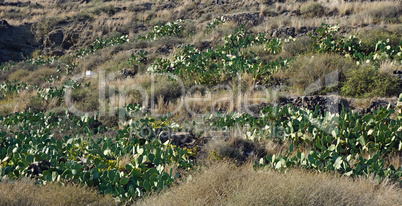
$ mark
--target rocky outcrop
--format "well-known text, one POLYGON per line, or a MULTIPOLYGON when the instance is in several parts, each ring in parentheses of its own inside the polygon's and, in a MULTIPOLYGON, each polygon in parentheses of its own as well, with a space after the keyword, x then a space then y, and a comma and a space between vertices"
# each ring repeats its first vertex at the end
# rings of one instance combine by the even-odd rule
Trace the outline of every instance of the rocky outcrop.
MULTIPOLYGON (((280 28, 267 31, 267 35, 274 38, 286 38, 290 36, 292 37, 296 37, 307 36, 309 33, 316 34, 315 31, 320 27, 308 26, 303 26, 299 28, 295 27, 282 27, 280 28)), ((350 32, 353 28, 354 27, 343 26, 345 27, 340 28, 339 33, 342 34, 350 32)))
POLYGON ((38 175, 43 173, 43 171, 45 171, 51 168, 52 166, 51 162, 44 160, 43 161, 35 162, 34 162, 30 165, 29 165, 27 169, 28 169, 28 173, 35 176, 39 176, 38 175))
POLYGON ((62 31, 63 30, 57 30, 49 33, 44 43, 44 46, 49 47, 56 47, 61 46, 62 42, 63 44, 64 35, 62 31))
POLYGON ((30 56, 32 52, 39 48, 40 45, 35 38, 34 34, 31 31, 31 24, 25 24, 18 26, 13 26, 8 24, 6 20, 1 20, 0 23, 0 63, 10 61, 10 60, 17 61, 23 60, 23 56, 24 57, 30 56))
POLYGON ((303 108, 311 110, 315 110, 316 106, 319 105, 319 110, 321 114, 325 114, 325 112, 335 113, 339 113, 344 108, 350 111, 352 110, 357 112, 366 114, 379 109, 382 107, 396 108, 397 102, 397 98, 383 98, 379 99, 367 100, 365 101, 369 102, 368 106, 364 107, 361 106, 359 107, 354 106, 358 100, 351 98, 347 98, 334 95, 322 96, 316 95, 318 96, 307 96, 291 97, 281 98, 278 103, 273 104, 269 103, 264 103, 256 105, 251 105, 246 108, 243 108, 243 112, 249 113, 253 115, 259 115, 263 108, 271 106, 276 106, 283 107, 289 105, 293 107, 303 108))
POLYGON ((242 24, 246 26, 255 26, 260 24, 264 21, 264 17, 260 16, 259 12, 248 12, 244 13, 240 13, 236 14, 226 15, 224 17, 226 21, 233 21, 239 24, 242 24))
POLYGON ((394 71, 393 72, 393 76, 399 79, 400 82, 402 82, 402 70, 396 70, 394 71))
POLYGON ((80 35, 76 32, 78 31, 65 31, 61 29, 51 31, 48 35, 45 36, 43 41, 44 53, 50 55, 54 55, 59 56, 64 54, 66 49, 67 50, 68 50, 80 41, 80 35))
POLYGON ((182 147, 186 146, 190 146, 194 144, 196 140, 195 139, 194 135, 193 135, 189 132, 172 132, 162 135, 160 135, 160 140, 163 142, 167 142, 165 141, 170 140, 172 144, 182 147))

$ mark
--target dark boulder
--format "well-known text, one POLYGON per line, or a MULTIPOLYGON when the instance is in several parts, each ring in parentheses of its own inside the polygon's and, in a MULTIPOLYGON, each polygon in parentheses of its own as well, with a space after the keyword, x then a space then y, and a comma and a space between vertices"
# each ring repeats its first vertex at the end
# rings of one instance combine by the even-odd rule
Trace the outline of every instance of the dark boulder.
POLYGON ((44 160, 43 161, 35 162, 34 162, 30 165, 29 165, 27 169, 28 169, 28 173, 36 176, 42 173, 43 173, 43 171, 47 170, 52 167, 52 166, 51 162, 44 160))
POLYGON ((160 135, 160 140, 163 142, 167 142, 165 141, 170 140, 172 144, 182 147, 185 146, 190 146, 196 142, 194 135, 193 135, 189 132, 172 132, 170 133, 165 133, 164 135, 160 135))
POLYGON ((61 46, 63 42, 64 36, 63 31, 59 30, 57 30, 49 33, 47 38, 46 39, 44 43, 46 44, 43 44, 47 47, 54 47, 61 46))

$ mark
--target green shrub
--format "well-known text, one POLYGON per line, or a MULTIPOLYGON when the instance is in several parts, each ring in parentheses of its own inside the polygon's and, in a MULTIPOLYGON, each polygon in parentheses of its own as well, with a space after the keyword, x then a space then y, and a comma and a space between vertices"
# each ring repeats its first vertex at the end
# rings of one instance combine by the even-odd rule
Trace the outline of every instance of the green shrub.
POLYGON ((45 110, 46 109, 44 105, 44 101, 41 97, 37 96, 32 96, 34 97, 31 97, 28 105, 28 109, 29 107, 31 111, 36 112, 41 112, 45 110))
POLYGON ((325 10, 323 6, 319 3, 312 3, 310 4, 306 4, 302 6, 300 11, 303 16, 308 17, 321 17, 325 12, 325 10))
POLYGON ((399 94, 398 91, 401 91, 402 87, 398 82, 397 79, 392 77, 385 74, 381 74, 377 69, 367 66, 364 66, 357 69, 351 71, 346 74, 347 78, 346 83, 342 86, 341 92, 343 95, 355 97, 364 97, 387 96, 395 96, 399 94))
POLYGON ((271 80, 271 75, 278 70, 287 66, 290 59, 284 59, 280 57, 272 61, 261 61, 255 53, 250 59, 250 56, 242 54, 241 50, 254 46, 263 45, 267 55, 275 55, 281 53, 283 39, 275 38, 266 38, 266 34, 259 34, 255 35, 250 33, 244 26, 240 26, 233 34, 227 35, 224 39, 224 45, 205 51, 201 51, 195 48, 194 45, 188 45, 182 46, 180 50, 174 54, 172 60, 159 58, 146 70, 150 73, 172 73, 184 79, 189 82, 194 82, 194 84, 203 84, 211 86, 224 83, 232 80, 240 74, 245 73, 249 74, 255 81, 263 84, 271 80))
POLYGON ((75 107, 81 111, 90 112, 97 111, 99 108, 99 96, 98 92, 93 92, 94 90, 90 88, 83 88, 72 91, 71 97, 73 102, 76 102, 75 107))

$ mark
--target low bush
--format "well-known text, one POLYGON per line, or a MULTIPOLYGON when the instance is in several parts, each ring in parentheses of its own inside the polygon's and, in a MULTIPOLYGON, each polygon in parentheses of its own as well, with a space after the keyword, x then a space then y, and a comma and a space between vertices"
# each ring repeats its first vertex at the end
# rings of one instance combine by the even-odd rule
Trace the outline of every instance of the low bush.
POLYGON ((402 11, 402 5, 398 4, 400 5, 385 6, 381 6, 374 9, 372 9, 366 12, 367 14, 368 15, 374 17, 374 21, 382 21, 392 23, 398 23, 400 14, 402 11))
POLYGON ((94 91, 98 91, 90 88, 83 88, 76 90, 72 91, 72 101, 77 103, 76 104, 75 106, 78 110, 82 111, 89 112, 97 111, 99 108, 99 93, 97 92, 92 92, 94 91))
POLYGON ((391 96, 395 96, 399 94, 398 92, 402 90, 401 84, 398 83, 397 79, 387 75, 388 74, 382 74, 376 69, 368 66, 364 66, 357 69, 352 70, 346 74, 347 80, 343 86, 341 90, 342 95, 357 97, 391 96))

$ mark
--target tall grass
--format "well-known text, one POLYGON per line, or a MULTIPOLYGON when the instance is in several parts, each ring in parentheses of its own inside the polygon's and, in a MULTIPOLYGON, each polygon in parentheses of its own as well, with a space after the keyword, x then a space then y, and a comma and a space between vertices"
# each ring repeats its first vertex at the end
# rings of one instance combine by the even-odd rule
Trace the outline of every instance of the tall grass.
POLYGON ((285 174, 272 171, 254 171, 250 165, 245 165, 238 168, 232 164, 224 162, 220 162, 211 165, 194 174, 179 184, 165 191, 161 195, 156 194, 137 203, 137 205, 398 205, 402 200, 402 193, 399 189, 387 184, 377 185, 373 184, 370 179, 359 179, 353 180, 349 178, 341 178, 328 174, 321 174, 295 169, 289 171, 285 174))

